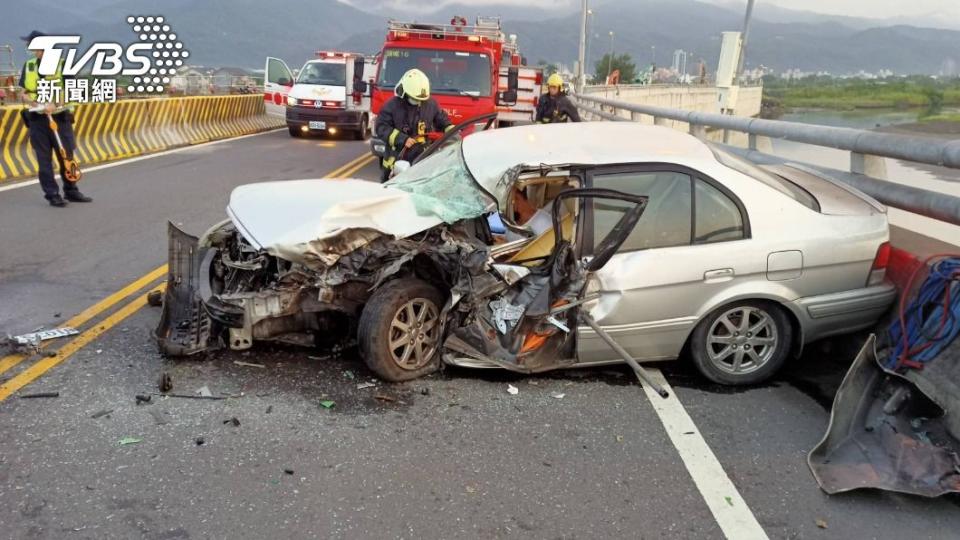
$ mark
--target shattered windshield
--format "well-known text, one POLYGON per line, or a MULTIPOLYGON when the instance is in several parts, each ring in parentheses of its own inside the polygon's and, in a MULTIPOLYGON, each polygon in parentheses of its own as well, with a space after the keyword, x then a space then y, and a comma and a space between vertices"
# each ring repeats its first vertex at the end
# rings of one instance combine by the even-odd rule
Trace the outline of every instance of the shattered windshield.
POLYGON ((467 169, 462 157, 461 142, 449 145, 398 175, 386 184, 410 193, 419 216, 435 215, 445 222, 450 224, 463 219, 474 218, 494 209, 495 205, 480 189, 467 169))

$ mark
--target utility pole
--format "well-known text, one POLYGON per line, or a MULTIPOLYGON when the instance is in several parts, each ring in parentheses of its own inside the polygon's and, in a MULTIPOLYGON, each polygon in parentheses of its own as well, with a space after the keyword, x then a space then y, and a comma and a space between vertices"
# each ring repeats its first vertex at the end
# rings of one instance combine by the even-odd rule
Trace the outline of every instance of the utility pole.
POLYGON ((578 93, 582 93, 585 86, 585 74, 587 25, 588 9, 588 0, 582 0, 581 21, 581 29, 578 56, 579 63, 578 68, 578 93))
POLYGON ((614 47, 614 32, 610 30, 609 34, 610 38, 610 51, 608 59, 608 67, 607 80, 609 81, 610 76, 612 73, 612 66, 614 47))
POLYGON ((735 78, 738 85, 742 76, 742 75, 747 47, 750 23, 755 2, 755 0, 748 0, 741 39, 741 46, 735 78))
POLYGON ((592 9, 588 9, 587 12, 588 17, 587 26, 587 33, 585 49, 585 55, 584 62, 588 63, 590 56, 590 46, 592 38, 593 17, 594 13, 592 9))

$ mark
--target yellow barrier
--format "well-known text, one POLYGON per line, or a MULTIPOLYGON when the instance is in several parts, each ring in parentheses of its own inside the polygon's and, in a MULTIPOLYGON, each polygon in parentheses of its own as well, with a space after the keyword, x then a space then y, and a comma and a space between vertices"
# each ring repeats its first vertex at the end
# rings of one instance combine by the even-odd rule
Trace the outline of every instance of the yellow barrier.
MULTIPOLYGON (((206 96, 133 100, 123 100, 113 103, 83 104, 77 107, 73 126, 77 143, 76 156, 82 165, 134 156, 170 148, 248 134, 285 126, 284 119, 266 116, 262 94, 228 96, 206 96)), ((37 162, 26 131, 20 117, 20 106, 0 107, 0 180, 37 174, 37 162)))

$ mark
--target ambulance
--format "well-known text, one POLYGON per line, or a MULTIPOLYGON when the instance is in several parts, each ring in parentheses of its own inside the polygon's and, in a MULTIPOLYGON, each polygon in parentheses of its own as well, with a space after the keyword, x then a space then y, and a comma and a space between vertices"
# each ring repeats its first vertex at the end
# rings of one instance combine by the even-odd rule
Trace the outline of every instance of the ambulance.
POLYGON ((371 83, 377 71, 372 59, 358 53, 334 51, 317 51, 316 57, 307 61, 295 75, 283 60, 273 57, 266 58, 264 81, 264 101, 267 114, 284 118, 291 136, 298 137, 312 133, 350 136, 358 140, 366 140, 370 136, 372 125, 371 104, 371 83))

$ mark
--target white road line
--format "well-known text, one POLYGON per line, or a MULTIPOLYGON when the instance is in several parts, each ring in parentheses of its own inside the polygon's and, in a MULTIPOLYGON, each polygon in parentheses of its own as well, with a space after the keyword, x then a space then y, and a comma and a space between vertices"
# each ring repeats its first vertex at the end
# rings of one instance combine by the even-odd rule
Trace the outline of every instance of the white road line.
MULTIPOLYGON (((247 138, 275 132, 287 128, 278 128, 257 133, 224 139, 193 145, 189 145, 159 152, 147 154, 139 156, 89 167, 82 167, 83 173, 87 173, 149 159, 172 154, 180 152, 247 138)), ((39 183, 39 179, 33 179, 18 182, 10 185, 0 185, 0 192, 21 188, 39 183)))
POLYGON ((768 539, 766 534, 745 502, 679 400, 676 394, 658 369, 648 369, 651 378, 670 392, 670 398, 662 398, 646 385, 642 386, 690 475, 726 538, 738 540, 745 539, 768 539))

